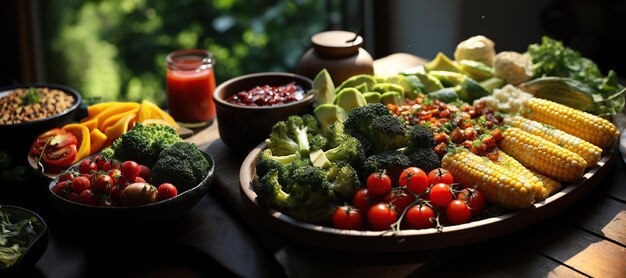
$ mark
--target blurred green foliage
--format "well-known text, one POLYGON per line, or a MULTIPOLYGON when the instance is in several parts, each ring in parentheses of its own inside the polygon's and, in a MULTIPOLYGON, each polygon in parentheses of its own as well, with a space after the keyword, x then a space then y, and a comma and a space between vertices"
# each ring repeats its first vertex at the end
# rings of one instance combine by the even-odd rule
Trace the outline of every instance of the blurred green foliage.
POLYGON ((163 105, 166 99, 165 56, 172 51, 184 48, 202 48, 212 52, 216 60, 216 78, 218 83, 242 74, 263 71, 293 71, 301 55, 310 45, 310 36, 327 28, 329 19, 337 14, 330 13, 334 1, 299 0, 249 1, 221 0, 181 0, 177 1, 159 0, 50 0, 42 2, 42 16, 47 66, 46 72, 48 81, 66 84, 78 89, 85 98, 99 97, 103 100, 136 100, 147 99, 163 105))

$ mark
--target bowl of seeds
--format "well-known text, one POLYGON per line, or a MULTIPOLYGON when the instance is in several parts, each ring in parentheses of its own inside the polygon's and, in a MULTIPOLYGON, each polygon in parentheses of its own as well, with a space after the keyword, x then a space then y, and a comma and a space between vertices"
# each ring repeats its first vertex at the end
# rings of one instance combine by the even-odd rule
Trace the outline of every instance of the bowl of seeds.
POLYGON ((74 120, 74 116, 81 103, 82 99, 80 93, 74 89, 69 87, 55 84, 25 84, 21 85, 0 88, 0 135, 0 144, 6 149, 16 154, 22 154, 27 153, 31 143, 38 134, 56 127, 60 127, 74 120))

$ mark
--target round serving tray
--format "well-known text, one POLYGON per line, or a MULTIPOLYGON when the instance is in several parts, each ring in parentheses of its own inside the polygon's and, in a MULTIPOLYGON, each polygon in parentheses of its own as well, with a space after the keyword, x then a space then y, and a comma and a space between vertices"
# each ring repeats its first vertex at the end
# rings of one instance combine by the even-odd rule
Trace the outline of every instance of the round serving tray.
POLYGON ((444 248, 465 245, 487 240, 519 230, 544 220, 567 208, 587 193, 605 177, 615 160, 616 154, 615 148, 605 150, 601 159, 595 167, 587 170, 579 181, 564 185, 563 189, 545 200, 534 204, 531 208, 464 224, 444 227, 441 232, 433 228, 418 230, 409 229, 400 231, 395 234, 389 231, 367 231, 343 230, 301 222, 273 209, 267 209, 259 206, 256 201, 255 184, 259 182, 255 172, 256 162, 261 151, 266 148, 266 143, 261 143, 248 154, 240 169, 240 187, 246 208, 253 218, 257 219, 273 230, 291 239, 322 248, 347 251, 380 253, 389 252, 408 252, 425 249, 444 248))

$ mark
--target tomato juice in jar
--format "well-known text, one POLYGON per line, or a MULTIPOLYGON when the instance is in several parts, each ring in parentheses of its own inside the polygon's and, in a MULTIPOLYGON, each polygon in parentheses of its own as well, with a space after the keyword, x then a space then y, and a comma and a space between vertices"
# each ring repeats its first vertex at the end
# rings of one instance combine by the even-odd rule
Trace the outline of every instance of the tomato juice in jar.
POLYGON ((191 127, 200 127, 211 123, 215 115, 215 106, 212 99, 212 94, 216 86, 214 71, 215 60, 213 58, 212 54, 205 50, 197 49, 191 49, 187 50, 179 50, 168 54, 166 59, 167 75, 168 109, 173 118, 184 126, 191 127))

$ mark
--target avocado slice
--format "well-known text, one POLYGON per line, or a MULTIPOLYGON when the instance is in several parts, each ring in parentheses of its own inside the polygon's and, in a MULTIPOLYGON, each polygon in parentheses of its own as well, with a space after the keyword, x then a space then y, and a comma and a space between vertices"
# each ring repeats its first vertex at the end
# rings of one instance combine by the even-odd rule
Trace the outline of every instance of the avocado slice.
POLYGON ((393 91, 388 91, 390 92, 383 93, 381 96, 381 103, 386 104, 393 104, 399 106, 403 104, 404 104, 404 98, 399 92, 393 91))
POLYGON ((337 122, 342 122, 346 120, 348 115, 346 111, 338 105, 330 104, 323 104, 316 107, 313 112, 319 123, 322 130, 325 130, 332 125, 337 122))
POLYGON ((496 88, 500 88, 506 84, 506 83, 503 79, 494 76, 488 79, 481 81, 480 84, 482 86, 489 91, 494 92, 492 91, 496 88))
POLYGON ((418 87, 417 89, 417 84, 412 83, 407 76, 402 75, 398 74, 393 76, 387 77, 386 82, 389 83, 396 84, 402 86, 404 90, 405 98, 415 99, 417 96, 417 94, 422 91, 418 87))
POLYGON ((335 97, 335 88, 334 84, 330 75, 326 69, 322 69, 316 76, 313 82, 312 90, 315 94, 316 98, 316 105, 318 106, 323 104, 332 103, 335 97))
POLYGON ((424 68, 428 71, 438 70, 441 71, 449 71, 453 72, 464 73, 462 69, 453 61, 449 59, 446 55, 441 52, 439 52, 435 58, 430 62, 424 65, 424 68))
POLYGON ((388 83, 377 83, 372 89, 372 91, 377 92, 383 94, 387 92, 398 92, 404 100, 404 93, 405 95, 404 88, 401 86, 396 84, 388 83))
POLYGON ((415 76, 420 80, 423 85, 425 90, 423 91, 428 92, 432 92, 444 88, 443 84, 438 79, 431 75, 426 73, 416 73, 415 76))
POLYGON ((342 82, 339 87, 336 88, 337 93, 338 92, 346 88, 353 87, 355 87, 363 83, 367 84, 368 88, 371 88, 377 83, 375 79, 372 75, 364 74, 360 74, 351 77, 342 82))
POLYGON ((458 95, 454 89, 452 88, 445 88, 429 93, 426 95, 431 99, 437 99, 445 103, 448 103, 453 102, 459 99, 458 95))
POLYGON ((368 86, 367 83, 361 83, 361 84, 354 87, 356 89, 360 92, 363 93, 370 91, 368 86))
POLYGON ((342 108, 348 113, 353 109, 359 107, 367 105, 367 102, 361 93, 357 89, 353 88, 343 88, 337 95, 335 101, 336 105, 340 106, 342 108))
POLYGON ((377 92, 365 92, 367 93, 363 93, 363 97, 364 97, 368 104, 371 103, 380 103, 381 101, 381 94, 377 92))
POLYGON ((464 71, 473 79, 479 82, 485 80, 494 76, 494 72, 492 68, 480 62, 471 60, 461 60, 459 63, 460 68, 464 71))
POLYGON ((427 74, 429 74, 433 76, 439 80, 444 87, 450 87, 458 85, 462 83, 468 78, 466 75, 459 73, 455 72, 443 71, 431 71, 427 74))
POLYGON ((470 78, 466 78, 464 82, 458 85, 453 87, 456 92, 461 100, 470 103, 474 102, 473 101, 482 97, 491 95, 490 91, 483 87, 476 81, 470 78))

